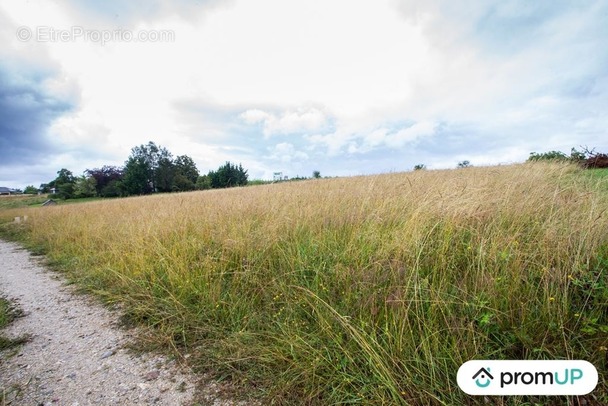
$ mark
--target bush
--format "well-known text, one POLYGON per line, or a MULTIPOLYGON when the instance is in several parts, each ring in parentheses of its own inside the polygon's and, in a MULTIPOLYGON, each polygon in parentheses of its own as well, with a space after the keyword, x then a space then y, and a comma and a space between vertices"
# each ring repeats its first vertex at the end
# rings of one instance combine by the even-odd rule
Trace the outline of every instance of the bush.
POLYGON ((204 190, 211 189, 211 178, 207 175, 201 175, 203 176, 199 176, 194 187, 198 190, 204 190))
POLYGON ((110 181, 101 191, 101 197, 119 197, 125 195, 124 186, 121 180, 114 179, 110 181))
POLYGON ((590 150, 584 146, 582 151, 578 151, 576 148, 572 148, 569 156, 560 151, 552 151, 541 153, 531 152, 528 160, 529 162, 540 161, 555 161, 570 162, 578 164, 585 168, 604 168, 608 167, 608 154, 596 153, 594 148, 590 150))
POLYGON ((563 152, 557 151, 548 151, 550 152, 541 153, 531 152, 528 161, 532 162, 535 161, 567 161, 570 159, 563 152))
POLYGON ((23 193, 26 194, 38 194, 38 189, 32 185, 28 185, 25 189, 23 193))

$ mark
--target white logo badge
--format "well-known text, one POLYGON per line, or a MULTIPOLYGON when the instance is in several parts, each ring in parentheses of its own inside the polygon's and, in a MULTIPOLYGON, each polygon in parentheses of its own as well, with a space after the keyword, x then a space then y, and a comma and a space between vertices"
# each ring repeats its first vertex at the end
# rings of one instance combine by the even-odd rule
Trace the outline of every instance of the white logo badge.
POLYGON ((590 362, 579 360, 563 360, 536 361, 514 360, 472 360, 464 363, 459 369, 457 375, 457 383, 464 392, 471 395, 585 395, 594 390, 598 381, 598 374, 596 369, 590 362))

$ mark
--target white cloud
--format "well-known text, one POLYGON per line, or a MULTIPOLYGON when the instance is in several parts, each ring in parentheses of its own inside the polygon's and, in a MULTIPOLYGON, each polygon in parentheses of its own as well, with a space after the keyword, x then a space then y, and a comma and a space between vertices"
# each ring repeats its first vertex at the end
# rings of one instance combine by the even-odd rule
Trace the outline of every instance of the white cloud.
POLYGON ((302 109, 287 111, 279 116, 256 109, 251 109, 244 112, 239 116, 246 124, 263 124, 263 134, 267 137, 277 134, 288 134, 316 132, 324 128, 328 124, 328 120, 323 112, 315 108, 310 108, 306 109, 302 109))
POLYGON ((270 154, 269 158, 280 162, 286 164, 291 163, 295 161, 305 161, 309 159, 308 154, 302 151, 297 151, 293 144, 289 143, 279 143, 270 149, 271 154, 270 154))
POLYGON ((326 149, 327 155, 332 156, 339 155, 342 151, 351 154, 364 154, 380 148, 399 149, 404 147, 413 145, 422 138, 433 136, 438 124, 428 121, 421 121, 409 126, 392 129, 384 127, 372 129, 364 129, 360 132, 348 132, 341 130, 331 133, 323 135, 313 135, 305 137, 313 149, 321 147, 326 149))
POLYGON ((304 136, 304 139, 308 141, 310 145, 310 149, 315 150, 320 147, 325 149, 324 153, 326 153, 328 157, 335 157, 341 154, 345 146, 350 146, 350 149, 349 153, 353 153, 357 150, 355 141, 356 135, 351 132, 345 131, 341 128, 336 131, 328 134, 317 134, 304 136))
POLYGON ((248 124, 252 124, 263 123, 267 120, 271 118, 270 114, 258 109, 250 109, 240 114, 239 117, 248 124))
POLYGON ((411 126, 393 132, 385 131, 381 135, 375 135, 372 146, 377 145, 380 141, 389 148, 401 148, 408 144, 411 144, 423 137, 432 136, 435 131, 436 124, 428 121, 425 121, 416 123, 411 126))
POLYGON ((404 21, 386 1, 373 2, 340 0, 329 2, 314 0, 303 2, 286 2, 278 0, 263 0, 256 2, 237 1, 234 7, 225 8, 209 16, 201 30, 197 47, 207 60, 198 70, 203 77, 214 78, 205 85, 210 94, 222 103, 252 105, 275 105, 277 101, 284 105, 322 104, 335 114, 355 116, 369 110, 371 105, 380 108, 406 98, 416 75, 426 70, 428 49, 425 40, 417 27, 404 21))

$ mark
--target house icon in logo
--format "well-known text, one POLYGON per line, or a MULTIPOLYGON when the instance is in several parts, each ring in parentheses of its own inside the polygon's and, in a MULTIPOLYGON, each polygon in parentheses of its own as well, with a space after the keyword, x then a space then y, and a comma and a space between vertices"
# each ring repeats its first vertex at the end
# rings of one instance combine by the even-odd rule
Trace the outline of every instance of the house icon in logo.
POLYGON ((489 371, 490 371, 490 368, 481 368, 471 379, 475 379, 475 383, 478 387, 483 388, 489 386, 491 382, 494 378, 489 371), (480 382, 480 380, 485 380, 485 382, 480 382))

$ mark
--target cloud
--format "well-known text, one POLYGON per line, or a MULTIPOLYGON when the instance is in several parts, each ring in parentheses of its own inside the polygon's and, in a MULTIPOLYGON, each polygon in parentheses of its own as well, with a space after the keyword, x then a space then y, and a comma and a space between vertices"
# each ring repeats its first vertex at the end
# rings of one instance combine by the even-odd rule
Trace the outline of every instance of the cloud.
POLYGON ((295 161, 305 161, 309 159, 309 155, 302 151, 298 151, 292 144, 284 142, 285 143, 280 143, 271 148, 269 148, 271 153, 269 157, 270 159, 278 161, 285 164, 294 162, 295 161))
POLYGON ((386 147, 393 148, 401 148, 409 144, 410 145, 422 137, 431 136, 435 133, 436 123, 425 121, 423 122, 419 122, 407 127, 398 129, 397 131, 391 131, 384 129, 380 129, 371 134, 371 137, 365 137, 365 142, 372 146, 384 144, 386 147))
POLYGON ((55 121, 72 110, 75 102, 64 95, 62 91, 57 91, 57 73, 47 67, 42 69, 37 67, 21 66, 13 59, 9 67, 0 67, 0 150, 2 154, 0 161, 0 185, 23 188, 27 184, 38 185, 43 182, 53 179, 58 168, 49 168, 49 164, 64 165, 66 161, 56 160, 62 152, 63 148, 53 137, 49 130, 55 121))
POLYGON ((315 150, 321 148, 325 149, 324 153, 329 157, 335 157, 340 155, 344 152, 344 148, 348 146, 352 148, 356 148, 356 144, 354 140, 356 139, 357 135, 353 133, 340 128, 335 131, 327 134, 304 135, 304 139, 309 142, 310 149, 315 150))
POLYGON ((383 127, 368 129, 362 129, 359 131, 345 131, 341 128, 334 132, 322 135, 317 134, 315 135, 305 136, 305 138, 310 144, 310 149, 326 148, 326 153, 330 156, 337 156, 343 153, 354 154, 365 154, 378 149, 401 149, 407 146, 409 148, 414 146, 422 139, 426 137, 432 137, 435 133, 438 126, 436 123, 429 121, 423 121, 407 125, 396 125, 392 127, 383 127))
POLYGON ((55 150, 53 141, 47 131, 53 121, 73 108, 72 101, 60 98, 49 89, 49 83, 53 78, 53 73, 46 71, 37 71, 27 67, 21 67, 20 72, 10 71, 0 68, 0 149, 3 155, 2 166, 14 164, 29 164, 48 155, 55 150))
POLYGON ((233 3, 230 0, 133 0, 126 2, 119 0, 108 0, 101 2, 94 0, 60 0, 63 9, 67 10, 71 13, 74 20, 97 24, 101 23, 105 25, 109 24, 122 27, 134 25, 142 21, 152 22, 174 15, 181 19, 195 23, 208 11, 220 6, 225 7, 233 3))
POLYGON ((315 108, 301 108, 301 109, 286 111, 279 115, 256 109, 250 109, 240 114, 239 118, 249 125, 260 124, 262 125, 264 136, 268 138, 273 135, 280 134, 300 134, 316 132, 321 130, 328 126, 329 121, 325 114, 320 110, 315 108))

